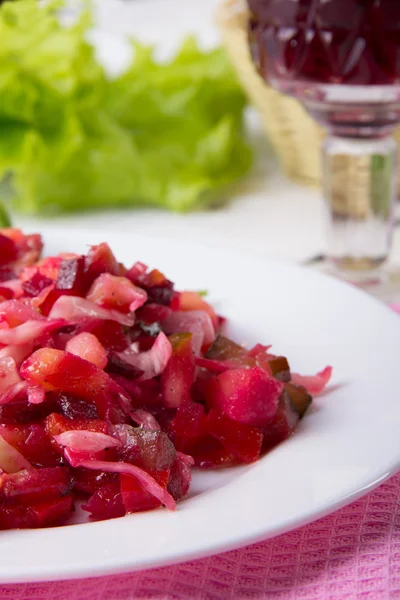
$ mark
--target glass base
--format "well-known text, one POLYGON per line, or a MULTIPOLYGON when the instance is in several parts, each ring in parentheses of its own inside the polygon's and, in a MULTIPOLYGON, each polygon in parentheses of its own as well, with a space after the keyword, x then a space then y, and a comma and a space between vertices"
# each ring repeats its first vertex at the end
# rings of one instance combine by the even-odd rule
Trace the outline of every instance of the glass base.
POLYGON ((400 303, 400 266, 398 267, 386 262, 380 265, 376 268, 362 271, 360 270, 347 270, 340 268, 332 261, 326 261, 319 264, 316 268, 322 272, 346 282, 372 295, 386 303, 393 304, 400 303))

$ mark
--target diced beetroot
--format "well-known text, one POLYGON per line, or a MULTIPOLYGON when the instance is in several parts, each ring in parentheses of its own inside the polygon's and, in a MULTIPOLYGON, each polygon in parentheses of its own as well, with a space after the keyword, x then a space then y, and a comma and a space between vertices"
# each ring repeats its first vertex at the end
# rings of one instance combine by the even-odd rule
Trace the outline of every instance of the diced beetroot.
POLYGON ((107 426, 106 422, 96 419, 70 419, 62 415, 53 413, 45 419, 45 429, 48 436, 52 439, 57 435, 72 430, 85 430, 107 434, 107 426))
POLYGON ((120 352, 128 347, 128 341, 122 325, 113 321, 100 321, 91 328, 91 333, 96 336, 103 347, 108 351, 120 352))
POLYGON ((147 292, 149 301, 155 303, 169 307, 174 297, 175 293, 173 290, 167 287, 159 286, 154 286, 147 289, 147 292))
POLYGON ((85 270, 85 260, 83 256, 78 258, 68 259, 64 259, 61 261, 56 282, 56 289, 61 290, 68 290, 77 295, 84 294, 87 288, 85 281, 84 268, 85 270))
POLYGON ((123 446, 117 451, 121 459, 125 461, 136 465, 148 471, 158 471, 169 470, 176 458, 176 452, 174 446, 168 437, 167 434, 161 431, 151 431, 140 428, 134 428, 128 425, 117 425, 113 427, 113 435, 121 441, 123 446))
POLYGON ((0 282, 5 282, 16 278, 17 276, 16 272, 15 271, 12 267, 6 266, 0 266, 0 282))
POLYGON ((73 510, 73 497, 69 495, 37 503, 29 506, 28 511, 32 512, 35 516, 38 527, 42 528, 61 524, 67 520, 70 517, 73 510))
POLYGON ((255 365, 254 358, 250 357, 248 351, 244 348, 231 340, 219 334, 215 339, 205 355, 207 359, 224 363, 225 360, 229 364, 233 364, 236 366, 247 366, 251 367, 255 365))
POLYGON ((151 335, 143 334, 138 336, 135 340, 139 347, 139 352, 148 352, 153 346, 156 338, 151 335))
POLYGON ((0 424, 0 435, 11 445, 15 448, 35 467, 54 467, 58 465, 60 461, 59 454, 55 451, 47 434, 42 426, 38 424, 24 425, 12 425, 0 424))
MULTIPOLYGON (((162 506, 161 502, 142 487, 139 481, 133 477, 121 473, 120 478, 120 485, 122 500, 127 514, 128 513, 139 512, 154 509, 162 506)), ((163 488, 167 488, 169 477, 169 470, 164 470, 162 471, 150 472, 150 474, 163 488)))
POLYGON ((6 287, 2 287, 0 284, 0 301, 7 300, 14 298, 14 292, 6 287))
POLYGON ((99 471, 92 471, 82 468, 72 469, 72 477, 74 484, 74 490, 92 495, 101 487, 106 483, 110 483, 117 480, 119 476, 113 473, 106 473, 99 471))
POLYGON ((161 376, 161 385, 164 403, 167 407, 176 408, 190 398, 190 391, 195 379, 195 359, 192 346, 192 333, 178 333, 168 337, 172 347, 172 355, 167 364, 161 376))
POLYGON ((204 406, 195 402, 189 401, 182 404, 178 409, 175 417, 170 423, 168 427, 168 433, 175 446, 178 451, 190 454, 192 449, 198 441, 202 439, 207 432, 207 420, 205 415, 204 406))
POLYGON ((1 266, 10 264, 17 259, 18 253, 17 247, 13 240, 1 234, 0 235, 0 264, 1 266))
POLYGON ((261 430, 252 426, 234 421, 225 415, 219 413, 213 409, 207 414, 207 426, 208 432, 222 443, 224 447, 240 461, 246 463, 251 463, 257 460, 260 454, 263 440, 263 435, 261 430))
POLYGON ((103 347, 96 336, 88 332, 82 332, 68 341, 65 347, 65 350, 90 362, 101 369, 105 368, 107 364, 107 355, 103 347))
POLYGON ((220 441, 210 435, 208 435, 202 439, 192 448, 191 453, 195 461, 195 465, 200 468, 208 469, 221 468, 231 466, 237 462, 234 455, 227 450, 220 441))
POLYGON ((126 277, 135 284, 140 276, 146 273, 148 269, 147 265, 138 261, 125 273, 125 277, 126 277))
POLYGON ((21 380, 14 359, 10 357, 0 358, 0 403, 5 403, 1 396, 9 391, 9 388, 15 384, 19 383, 21 380))
POLYGON ((218 387, 215 397, 211 399, 210 406, 214 407, 232 419, 236 421, 257 427, 263 427, 272 420, 277 411, 279 397, 283 390, 283 384, 268 375, 258 367, 242 368, 226 371, 217 377, 218 387))
POLYGON ((269 450, 285 440, 294 433, 299 420, 299 415, 291 401, 287 393, 283 393, 279 400, 278 410, 273 420, 265 426, 264 431, 263 450, 269 450))
POLYGON ((85 259, 85 279, 89 287, 97 277, 103 273, 109 273, 113 275, 119 275, 123 274, 120 266, 107 243, 103 243, 91 247, 85 259))
POLYGON ((40 528, 58 525, 63 523, 70 515, 73 505, 73 500, 72 496, 63 496, 65 497, 41 502, 27 506, 5 506, 0 509, 0 530, 15 529, 40 528))
POLYGON ((132 399, 132 408, 145 408, 154 410, 162 407, 161 385, 157 379, 151 379, 143 381, 139 381, 136 379, 132 381, 121 375, 115 374, 111 374, 114 380, 128 395, 132 399))
POLYGON ((29 280, 25 281, 22 285, 25 295, 32 297, 35 297, 39 295, 41 291, 53 284, 52 280, 44 276, 37 271, 29 280))
POLYGON ((164 274, 157 269, 154 269, 149 272, 141 275, 138 280, 139 284, 140 285, 145 288, 160 287, 172 288, 173 286, 172 282, 167 279, 164 274))
POLYGON ((166 306, 161 305, 157 304, 149 303, 144 306, 137 311, 137 319, 142 322, 148 324, 155 323, 159 323, 163 321, 170 315, 172 311, 166 306))
POLYGON ((90 518, 97 521, 116 518, 124 516, 126 513, 122 500, 119 479, 106 483, 96 490, 94 494, 89 499, 87 503, 81 508, 90 513, 90 518))
POLYGON ((49 286, 42 291, 37 298, 38 302, 40 297, 40 303, 36 303, 36 305, 44 316, 48 316, 52 308, 55 303, 61 296, 68 295, 72 295, 73 292, 66 290, 58 290, 54 287, 49 286))
POLYGON ((30 404, 22 392, 21 397, 18 397, 8 404, 0 405, 0 422, 6 424, 27 424, 39 421, 47 416, 51 410, 51 405, 49 405, 47 401, 41 404, 30 404))
POLYGON ((189 291, 183 291, 176 295, 176 296, 171 307, 174 310, 188 311, 197 310, 201 310, 207 313, 210 317, 212 321, 215 328, 218 326, 218 318, 214 310, 211 305, 204 300, 197 292, 189 291))
POLYGON ((118 277, 107 273, 103 273, 94 281, 87 295, 87 299, 107 309, 116 309, 125 312, 134 312, 147 302, 147 293, 143 290, 135 285, 125 277, 118 277))
POLYGON ((67 352, 48 348, 41 348, 35 352, 21 365, 20 372, 22 377, 31 382, 42 386, 49 391, 58 391, 75 395, 95 403, 101 419, 108 413, 115 384, 106 373, 88 361, 67 352))
POLYGON ((22 297, 24 295, 24 291, 22 285, 22 283, 20 279, 14 279, 2 282, 2 288, 4 288, 8 289, 13 293, 13 297, 17 299, 22 297))
POLYGON ((47 468, 23 470, 16 473, 8 474, 4 474, 0 476, 0 503, 16 503, 29 504, 43 500, 60 497, 66 495, 70 492, 72 485, 69 468, 65 467, 55 467, 53 468, 47 468))
MULTIPOLYGON (((50 279, 54 282, 57 280, 60 265, 63 260, 62 256, 55 256, 51 257, 47 257, 38 262, 35 266, 39 271, 40 274, 50 279)), ((26 279, 25 270, 22 274, 23 279, 26 279)), ((31 273, 31 270, 26 272, 31 273)), ((31 275, 27 278, 29 279, 31 275)))
POLYGON ((191 468, 195 461, 190 456, 177 452, 177 459, 171 467, 170 474, 168 482, 167 491, 171 494, 175 501, 177 501, 185 497, 188 493, 191 481, 191 468))
POLYGON ((47 401, 51 401, 54 408, 53 412, 59 412, 69 419, 88 420, 98 419, 99 417, 96 405, 90 402, 84 400, 71 394, 63 394, 59 392, 51 392, 47 394, 47 401))

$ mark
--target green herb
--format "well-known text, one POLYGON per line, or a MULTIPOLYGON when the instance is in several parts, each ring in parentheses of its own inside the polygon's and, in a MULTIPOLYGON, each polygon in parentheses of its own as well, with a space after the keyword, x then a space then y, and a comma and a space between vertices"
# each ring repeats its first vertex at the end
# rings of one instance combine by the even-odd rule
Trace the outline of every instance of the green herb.
POLYGON ((40 213, 49 215, 60 212, 135 205, 155 205, 178 211, 197 209, 226 200, 228 186, 244 175, 251 165, 251 152, 243 134, 242 121, 245 98, 222 49, 202 51, 193 39, 187 39, 175 57, 162 65, 154 60, 152 48, 133 42, 134 58, 128 71, 110 81, 96 59, 94 50, 85 38, 91 23, 90 12, 84 12, 77 23, 67 28, 60 25, 56 13, 61 4, 55 1, 45 5, 34 0, 2 4, 0 11, 0 176, 13 173, 14 207, 28 214, 40 213))

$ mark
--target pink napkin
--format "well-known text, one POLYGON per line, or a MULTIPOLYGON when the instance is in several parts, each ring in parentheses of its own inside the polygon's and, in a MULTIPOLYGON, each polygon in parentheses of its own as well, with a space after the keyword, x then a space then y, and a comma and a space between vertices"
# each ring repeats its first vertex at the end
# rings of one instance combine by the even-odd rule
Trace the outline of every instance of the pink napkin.
MULTIPOLYGON (((400 473, 360 500, 327 517, 295 531, 246 548, 183 564, 125 575, 72 581, 38 584, 8 585, 0 587, 0 600, 131 600, 136 599, 193 600, 223 600, 260 599, 289 600, 400 600, 400 473)), ((390 306, 400 314, 400 303, 390 306)))
POLYGON ((400 475, 397 475, 364 498, 319 521, 274 539, 239 550, 174 566, 125 575, 66 582, 2 586, 0 590, 0 600, 129 600, 133 599, 220 600, 262 599, 291 600, 400 600, 400 475))

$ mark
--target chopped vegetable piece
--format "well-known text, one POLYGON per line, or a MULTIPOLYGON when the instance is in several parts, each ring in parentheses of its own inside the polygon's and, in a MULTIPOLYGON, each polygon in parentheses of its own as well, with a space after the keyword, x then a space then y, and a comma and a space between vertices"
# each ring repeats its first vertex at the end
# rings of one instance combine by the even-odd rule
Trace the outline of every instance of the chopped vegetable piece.
POLYGON ((176 408, 190 398, 190 391, 195 379, 195 359, 192 346, 192 333, 176 333, 169 337, 169 341, 172 347, 172 354, 161 376, 161 382, 163 399, 165 406, 172 408, 176 408))
POLYGON ((305 388, 301 386, 295 385, 292 383, 285 383, 284 389, 298 413, 300 418, 302 418, 311 404, 312 402, 312 398, 305 388))
POLYGON ((227 450, 231 453, 239 460, 245 463, 251 463, 257 460, 260 454, 263 440, 263 435, 261 430, 252 426, 234 421, 229 418, 225 415, 218 413, 216 410, 212 409, 207 416, 207 432, 220 441, 227 450))
POLYGON ((259 367, 243 368, 225 371, 216 378, 218 384, 215 395, 210 404, 232 419, 236 421, 257 427, 263 427, 271 421, 275 415, 278 407, 278 399, 283 390, 283 384, 265 373, 259 367))
POLYGON ((292 382, 297 385, 302 386, 311 394, 316 395, 321 393, 325 388, 329 382, 332 374, 332 367, 328 366, 314 376, 306 376, 295 373, 292 374, 292 382))

